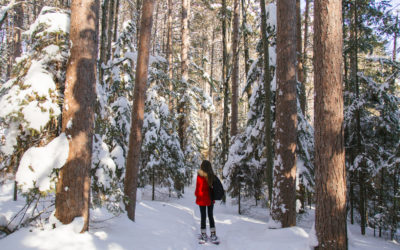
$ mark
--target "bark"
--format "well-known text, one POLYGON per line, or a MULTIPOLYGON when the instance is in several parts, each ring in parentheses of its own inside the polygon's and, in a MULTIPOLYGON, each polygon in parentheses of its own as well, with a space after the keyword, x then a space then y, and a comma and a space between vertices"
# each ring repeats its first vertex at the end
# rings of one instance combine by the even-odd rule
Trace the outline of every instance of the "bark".
POLYGON ((316 199, 316 218, 315 227, 319 245, 316 249, 347 249, 346 228, 346 185, 343 116, 342 69, 343 58, 342 53, 342 8, 341 1, 316 0, 315 4, 314 37, 314 66, 315 76, 314 80, 315 90, 315 155, 316 199))
POLYGON ((295 0, 282 0, 277 2, 277 72, 276 116, 275 151, 274 174, 274 188, 272 212, 273 219, 281 222, 282 227, 296 226, 296 186, 296 151, 297 109, 296 86, 296 6, 295 0))
MULTIPOLYGON (((210 111, 209 118, 209 160, 211 163, 212 159, 212 146, 213 128, 213 116, 211 112, 210 111)), ((215 28, 213 27, 212 39, 211 43, 211 64, 210 71, 211 69, 210 76, 210 77, 213 82, 214 76, 214 53, 215 45, 214 47, 215 35, 215 28)), ((213 98, 213 86, 210 86, 210 96, 212 100, 213 98)))
POLYGON ((233 29, 232 48, 233 58, 232 81, 232 85, 231 116, 231 136, 235 136, 238 131, 238 125, 237 127, 238 119, 238 101, 239 69, 239 55, 238 51, 239 43, 239 0, 234 0, 234 5, 233 29))
POLYGON ((222 69, 222 78, 224 97, 223 115, 222 128, 222 160, 223 166, 227 160, 229 145, 228 122, 228 117, 229 109, 228 105, 229 101, 229 89, 227 71, 228 58, 227 47, 227 35, 226 22, 227 18, 226 13, 226 0, 222 0, 222 35, 223 39, 222 40, 223 53, 222 64, 223 62, 222 69))
MULTIPOLYGON (((152 51, 154 55, 156 53, 157 39, 157 34, 158 28, 156 29, 154 29, 153 37, 152 42, 152 51)), ((155 27, 158 27, 158 23, 159 7, 159 3, 157 3, 156 6, 155 21, 154 19, 155 25, 154 23, 155 27)))
POLYGON ((56 211, 55 215, 62 223, 67 224, 71 223, 75 217, 83 216, 84 220, 83 232, 88 230, 89 223, 90 187, 91 181, 90 176, 94 120, 94 106, 96 98, 96 69, 98 36, 99 2, 94 0, 75 0, 71 2, 71 21, 70 28, 71 52, 67 67, 65 90, 65 95, 62 118, 62 130, 69 139, 69 153, 67 161, 60 171, 59 178, 56 189, 56 211), (72 126, 66 125, 72 122, 72 126))
POLYGON ((300 0, 296 0, 296 19, 297 39, 296 43, 297 51, 297 79, 299 83, 300 81, 300 91, 299 96, 300 106, 303 114, 305 114, 306 108, 306 92, 304 78, 303 64, 302 47, 301 26, 301 15, 300 0))
POLYGON ((268 197, 270 205, 272 201, 273 179, 273 153, 272 149, 273 145, 272 140, 272 131, 271 104, 271 76, 269 62, 269 44, 266 23, 267 25, 265 4, 265 0, 260 0, 261 10, 261 25, 262 33, 261 31, 263 48, 264 70, 264 81, 265 99, 264 120, 266 121, 264 125, 265 127, 265 143, 267 150, 267 158, 266 175, 268 190, 268 197))
POLYGON ((304 15, 304 30, 303 49, 303 55, 302 53, 303 59, 302 61, 303 65, 303 80, 305 84, 307 81, 307 70, 306 66, 307 58, 308 38, 308 32, 309 20, 309 16, 310 4, 311 0, 306 0, 305 3, 306 3, 304 15))
POLYGON ((112 57, 112 49, 111 51, 112 46, 113 32, 114 12, 114 8, 115 0, 110 0, 109 3, 109 11, 108 22, 108 26, 107 45, 107 57, 106 62, 108 62, 112 57))
POLYGON ((138 52, 137 65, 135 76, 134 98, 131 122, 131 130, 129 138, 129 145, 126 168, 126 172, 124 186, 124 192, 127 199, 125 206, 125 208, 128 214, 128 218, 135 222, 136 194, 137 190, 140 152, 142 141, 142 128, 143 124, 146 89, 148 74, 149 55, 151 35, 153 11, 155 0, 144 0, 143 5, 140 32, 139 48, 138 52))
POLYGON ((113 42, 116 42, 117 41, 118 29, 119 11, 120 0, 116 0, 115 6, 115 10, 114 27, 113 38, 113 42))
MULTIPOLYGON (((22 53, 22 34, 23 26, 24 10, 22 4, 16 4, 18 5, 14 5, 15 12, 14 19, 14 26, 13 31, 14 35, 13 40, 13 44, 12 46, 13 50, 10 67, 9 71, 11 76, 13 77, 12 67, 15 63, 16 58, 20 57, 22 53)), ((13 200, 16 201, 18 197, 17 186, 18 184, 16 180, 14 183, 14 191, 13 200)), ((17 164, 14 168, 14 177, 18 169, 18 165, 17 164)))
MULTIPOLYGON (((250 68, 250 64, 249 59, 250 61, 249 50, 249 43, 248 32, 246 28, 247 24, 247 13, 245 4, 245 0, 241 0, 242 6, 242 23, 243 41, 245 65, 245 71, 246 81, 247 83, 248 73, 250 68)), ((247 95, 249 99, 251 96, 252 91, 250 86, 247 90, 247 95)))
MULTIPOLYGON (((169 89, 172 94, 173 88, 172 80, 173 76, 173 64, 172 45, 172 38, 173 40, 172 31, 172 17, 173 5, 172 0, 168 0, 168 22, 167 41, 167 49, 168 67, 169 85, 169 89)), ((169 100, 169 110, 172 111, 173 109, 173 100, 172 95, 170 95, 169 100)))
POLYGON ((136 31, 137 35, 136 33, 137 39, 137 48, 139 43, 140 26, 141 11, 142 5, 143 0, 136 0, 136 29, 137 29, 136 31))
MULTIPOLYGON (((184 93, 188 80, 188 67, 189 63, 188 59, 189 41, 189 31, 188 26, 190 11, 190 0, 182 0, 182 17, 181 34, 182 38, 181 55, 181 81, 184 86, 181 95, 186 94, 184 93)), ((185 133, 187 125, 186 116, 185 100, 179 100, 178 107, 179 120, 178 123, 179 128, 178 129, 178 133, 182 149, 186 148, 185 147, 185 133)))
POLYGON ((103 81, 103 77, 104 71, 102 67, 102 64, 106 62, 107 52, 107 9, 109 2, 109 0, 104 0, 102 7, 102 13, 101 26, 100 49, 99 68, 99 80, 101 84, 103 81))
POLYGON ((22 52, 22 33, 23 29, 24 9, 22 5, 23 4, 18 4, 13 8, 15 9, 14 22, 14 26, 13 51, 13 56, 12 61, 13 65, 15 63, 15 59, 21 56, 22 52))

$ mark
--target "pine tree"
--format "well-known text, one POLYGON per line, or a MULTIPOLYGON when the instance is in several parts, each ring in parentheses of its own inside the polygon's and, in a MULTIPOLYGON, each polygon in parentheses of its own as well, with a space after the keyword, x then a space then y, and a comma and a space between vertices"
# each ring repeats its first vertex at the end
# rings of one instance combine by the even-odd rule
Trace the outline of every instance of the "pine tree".
POLYGON ((94 120, 94 108, 95 98, 97 49, 98 23, 98 15, 99 7, 98 2, 91 0, 76 0, 71 3, 71 18, 70 39, 73 45, 71 49, 71 53, 67 68, 66 78, 65 97, 63 112, 62 131, 65 132, 69 139, 70 149, 68 158, 66 163, 60 172, 59 179, 57 184, 56 201, 56 211, 55 216, 63 223, 67 224, 72 222, 75 217, 83 216, 85 222, 81 232, 87 231, 89 226, 90 186, 91 185, 90 176, 94 120))
POLYGON ((315 101, 315 141, 316 213, 316 220, 315 225, 318 241, 318 245, 317 249, 347 249, 346 220, 346 182, 344 154, 343 106, 342 87, 342 73, 341 69, 342 61, 342 32, 341 7, 340 1, 333 2, 322 0, 315 0, 315 15, 314 25, 315 29, 314 44, 314 62, 315 78, 314 82, 316 90, 315 101))
POLYGON ((125 202, 128 218, 135 222, 136 197, 138 178, 139 164, 139 160, 142 141, 142 130, 144 114, 144 107, 148 74, 149 53, 150 47, 150 43, 154 2, 154 0, 146 0, 143 5, 142 16, 140 31, 140 38, 138 50, 137 69, 136 67, 134 94, 133 100, 134 100, 132 113, 131 130, 129 141, 129 148, 127 158, 126 171, 124 184, 124 192, 127 200, 125 202))
POLYGON ((274 174, 274 189, 273 194, 272 217, 275 221, 280 221, 283 227, 287 227, 296 225, 296 204, 295 194, 296 172, 296 139, 297 117, 296 78, 296 9, 295 0, 286 0, 284 1, 278 1, 277 8, 277 73, 276 108, 275 147, 274 174))

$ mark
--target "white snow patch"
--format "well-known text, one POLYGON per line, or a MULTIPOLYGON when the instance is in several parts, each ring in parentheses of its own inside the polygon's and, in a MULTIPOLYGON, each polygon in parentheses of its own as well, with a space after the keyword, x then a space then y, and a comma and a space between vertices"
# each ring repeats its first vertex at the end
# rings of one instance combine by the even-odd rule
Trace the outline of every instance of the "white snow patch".
POLYGON ((61 134, 44 147, 32 147, 25 152, 22 158, 16 175, 16 179, 19 184, 22 184, 22 189, 25 193, 31 188, 37 187, 41 191, 46 191, 54 188, 51 180, 51 176, 53 169, 60 168, 64 165, 68 157, 69 149, 69 143, 64 133, 61 134))

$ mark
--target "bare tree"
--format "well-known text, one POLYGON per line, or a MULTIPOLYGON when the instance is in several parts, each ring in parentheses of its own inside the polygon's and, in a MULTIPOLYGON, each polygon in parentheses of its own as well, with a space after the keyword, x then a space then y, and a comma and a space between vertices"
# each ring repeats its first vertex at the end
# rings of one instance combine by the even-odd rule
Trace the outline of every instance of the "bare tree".
POLYGON ((128 214, 128 218, 135 222, 136 194, 137 190, 140 152, 142 141, 142 131, 146 90, 148 75, 149 53, 150 49, 151 31, 152 27, 153 11, 155 0, 144 0, 143 4, 142 13, 140 32, 139 48, 135 78, 133 110, 132 109, 131 130, 129 138, 129 146, 127 158, 125 179, 124 186, 124 192, 127 199, 126 204, 126 210, 128 214))
POLYGON ((315 226, 319 245, 316 249, 347 249, 346 230, 346 186, 343 118, 342 65, 343 61, 342 50, 342 8, 341 1, 315 0, 315 17, 314 22, 315 32, 314 36, 315 106, 315 148, 316 208, 316 219, 315 226))
POLYGON ((81 232, 88 231, 89 221, 89 198, 91 181, 90 176, 94 120, 94 105, 96 98, 96 66, 98 42, 98 23, 99 1, 91 0, 73 0, 71 3, 71 20, 70 29, 71 53, 67 67, 64 102, 62 118, 62 131, 66 134, 69 139, 69 153, 67 161, 60 171, 56 191, 56 211, 55 215, 62 223, 67 224, 73 221, 74 218, 83 216, 85 222, 81 232))

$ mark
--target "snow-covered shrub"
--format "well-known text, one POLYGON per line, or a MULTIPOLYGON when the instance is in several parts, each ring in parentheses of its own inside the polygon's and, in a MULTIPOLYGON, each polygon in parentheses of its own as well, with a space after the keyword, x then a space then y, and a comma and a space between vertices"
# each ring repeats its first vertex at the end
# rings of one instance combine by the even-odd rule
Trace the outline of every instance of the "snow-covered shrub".
POLYGON ((54 204, 54 193, 58 170, 63 166, 68 156, 69 149, 68 140, 64 134, 60 134, 61 122, 61 115, 66 67, 69 51, 68 35, 69 31, 69 12, 58 8, 44 7, 35 21, 23 35, 23 42, 26 46, 21 57, 17 58, 12 70, 12 78, 0 87, 0 134, 1 138, 0 151, 1 166, 15 173, 19 189, 26 200, 25 206, 7 222, 7 230, 13 231, 22 226, 33 223, 40 218, 46 219, 49 211, 54 204))
MULTIPOLYGON (((26 51, 21 57, 16 59, 16 63, 13 68, 13 78, 0 87, 0 116, 1 126, 4 132, 0 147, 0 153, 3 158, 2 164, 7 167, 17 169, 19 164, 24 172, 28 164, 22 164, 21 158, 25 159, 30 158, 32 163, 38 155, 31 153, 30 147, 43 147, 60 133, 60 119, 65 77, 66 64, 68 57, 68 51, 69 13, 58 8, 44 7, 37 19, 24 34, 25 41, 27 45, 26 51), (29 152, 30 156, 23 155, 29 152)), ((32 183, 25 183, 33 189, 32 183)), ((33 173, 39 169, 31 169, 33 173)), ((47 188, 41 191, 50 190, 47 188)))

